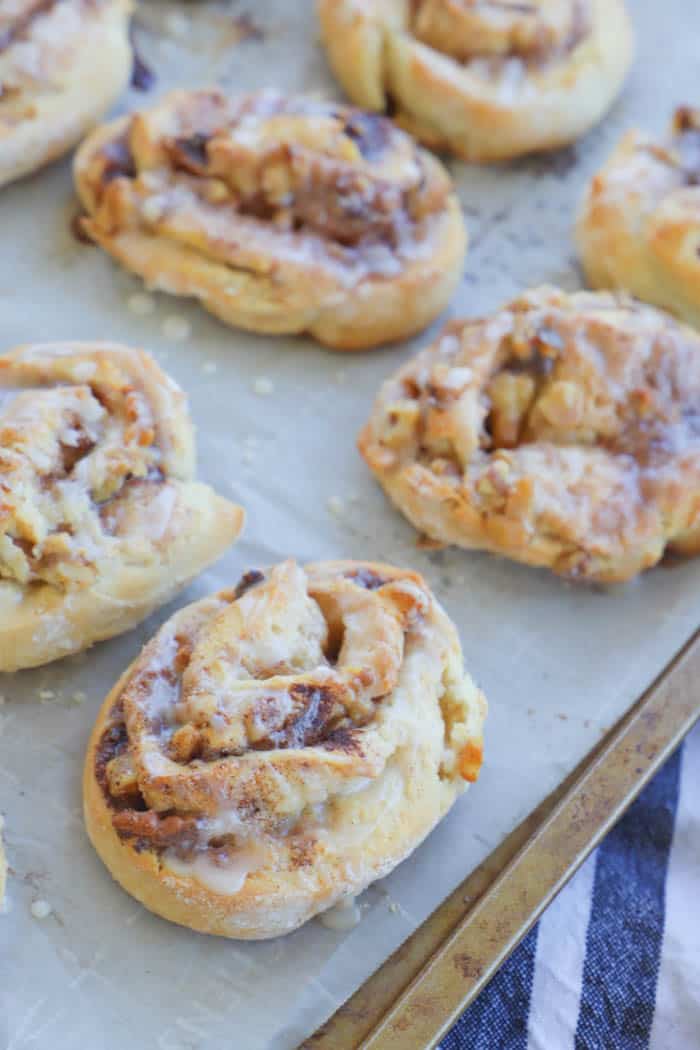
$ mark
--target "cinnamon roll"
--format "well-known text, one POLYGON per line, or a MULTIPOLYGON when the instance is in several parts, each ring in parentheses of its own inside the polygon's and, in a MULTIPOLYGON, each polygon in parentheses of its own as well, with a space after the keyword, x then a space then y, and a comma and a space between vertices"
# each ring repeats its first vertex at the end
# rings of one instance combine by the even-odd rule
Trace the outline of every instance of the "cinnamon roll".
POLYGON ((128 34, 131 0, 4 0, 0 8, 0 186, 29 173, 68 151, 111 106, 128 84, 132 58, 128 34))
POLYGON ((332 68, 350 98, 367 109, 390 112, 399 123, 431 148, 448 149, 469 161, 490 162, 566 145, 585 133, 602 118, 619 92, 631 62, 633 47, 632 29, 622 0, 356 0, 318 0, 322 39, 332 68))
POLYGON ((631 131, 625 136, 601 171, 595 175, 587 191, 577 225, 577 241, 587 279, 596 288, 626 289, 645 301, 666 308, 690 324, 700 327, 700 109, 683 108, 676 110, 668 138, 662 144, 637 131, 631 131))
POLYGON ((180 609, 156 634, 106 698, 89 742, 84 775, 85 819, 92 843, 115 879, 155 914, 196 930, 234 938, 259 939, 286 933, 386 874, 419 844, 480 770, 485 701, 464 670, 457 632, 419 575, 380 564, 346 561, 300 566, 290 560, 267 570, 247 573, 236 587, 180 609))
POLYGON ((657 563, 666 549, 693 555, 700 550, 700 337, 665 314, 624 297, 601 293, 566 294, 550 287, 528 292, 488 318, 451 323, 434 345, 418 355, 384 385, 359 442, 360 452, 391 499, 418 529, 439 542, 490 551, 579 580, 609 582, 625 580, 657 563))
POLYGON ((172 596, 227 548, 241 529, 243 512, 194 479, 194 434, 183 393, 146 353, 108 344, 63 343, 26 346, 0 356, 0 672, 42 664, 129 629, 172 596))
POLYGON ((408 335, 426 326, 446 305, 460 276, 466 236, 459 205, 445 169, 388 121, 333 103, 266 92, 233 100, 214 90, 172 92, 154 108, 101 127, 83 143, 75 162, 76 186, 87 215, 83 226, 88 235, 154 289, 198 298, 204 307, 230 325, 267 333, 308 333, 335 349, 361 349, 408 335))

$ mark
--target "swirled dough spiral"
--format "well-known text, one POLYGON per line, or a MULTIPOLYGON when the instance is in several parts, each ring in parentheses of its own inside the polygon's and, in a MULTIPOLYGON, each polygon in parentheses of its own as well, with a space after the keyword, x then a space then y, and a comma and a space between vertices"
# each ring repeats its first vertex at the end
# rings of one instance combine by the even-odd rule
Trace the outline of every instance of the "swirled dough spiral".
POLYGON ((359 443, 362 455, 391 499, 417 528, 436 541, 499 553, 528 564, 547 567, 572 579, 607 582, 625 580, 658 562, 666 548, 690 554, 700 551, 700 336, 663 313, 628 298, 602 293, 567 293, 543 287, 521 296, 490 317, 451 323, 439 339, 384 384, 359 443))
POLYGON ((209 487, 194 480, 194 435, 183 393, 147 354, 115 345, 66 343, 29 345, 0 356, 0 672, 39 665, 129 629, 173 595, 226 549, 241 529, 242 509, 217 496, 209 487))
POLYGON ((108 868, 125 889, 159 915, 194 929, 236 938, 264 938, 287 932, 387 873, 418 845, 480 769, 485 701, 464 671, 457 632, 419 575, 374 563, 332 562, 301 567, 291 561, 244 576, 237 588, 195 603, 173 615, 122 677, 103 704, 88 748, 84 780, 85 815, 90 838, 108 868))
POLYGON ((390 112, 401 125, 432 148, 446 148, 469 161, 498 161, 526 153, 562 146, 580 137, 602 118, 619 92, 632 59, 632 33, 623 0, 359 0, 318 0, 322 37, 331 66, 350 98, 367 109, 390 112))
POLYGON ((204 307, 231 325, 266 333, 309 333, 321 342, 339 349, 359 349, 405 336, 423 328, 445 307, 461 273, 466 238, 459 205, 443 166, 385 119, 329 102, 266 92, 233 100, 218 91, 173 92, 153 108, 98 129, 82 146, 74 164, 77 189, 89 217, 83 222, 88 235, 152 287, 174 294, 197 297, 204 307))
POLYGON ((131 69, 132 56, 128 33, 131 0, 5 0, 0 7, 0 185, 32 172, 70 149, 97 120, 102 117, 127 86, 131 69))
POLYGON ((603 168, 594 177, 587 191, 577 224, 577 241, 587 279, 594 288, 626 289, 641 299, 667 309, 695 327, 700 327, 700 110, 683 107, 676 111, 667 141, 660 143, 637 131, 629 131, 603 168))

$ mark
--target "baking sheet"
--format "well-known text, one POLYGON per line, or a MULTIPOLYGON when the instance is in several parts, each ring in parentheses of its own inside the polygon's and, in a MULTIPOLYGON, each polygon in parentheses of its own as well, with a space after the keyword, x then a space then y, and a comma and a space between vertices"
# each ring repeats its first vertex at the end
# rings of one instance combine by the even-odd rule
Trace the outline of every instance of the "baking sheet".
MULTIPOLYGON (((700 622, 700 561, 661 568, 623 589, 580 590, 543 574, 478 554, 417 551, 414 532, 392 511, 353 449, 379 382, 429 336, 399 348, 353 356, 329 353, 304 340, 258 338, 228 330, 184 302, 157 295, 154 313, 137 317, 126 304, 140 286, 95 249, 76 243, 68 228, 74 209, 68 166, 63 165, 0 194, 0 333, 3 348, 34 339, 107 338, 148 347, 188 391, 199 430, 200 472, 206 480, 247 507, 248 520, 243 539, 175 603, 130 634, 43 670, 0 678, 0 797, 10 869, 7 912, 0 917, 0 1047, 119 1050, 128 1045, 180 1050, 220 1047, 287 1050, 319 1024, 574 766, 652 679, 700 622), (467 665, 491 700, 483 776, 421 848, 392 875, 363 895, 361 924, 348 934, 335 933, 314 922, 284 940, 240 945, 188 932, 150 915, 113 883, 86 841, 80 811, 80 775, 85 745, 98 706, 118 674, 171 609, 237 579, 243 570, 291 554, 300 559, 371 556, 423 571, 460 628, 467 665), (192 330, 184 341, 167 337, 169 319, 187 320, 192 330), (39 922, 29 910, 37 898, 50 902, 53 914, 39 922), (260 378, 270 380, 270 394, 254 393, 260 378)), ((630 2, 639 37, 639 58, 624 97, 602 128, 572 150, 493 171, 452 164, 473 241, 452 313, 484 312, 529 284, 548 280, 572 289, 580 284, 570 234, 573 207, 588 176, 632 122, 661 131, 674 104, 694 101, 700 76, 697 46, 700 14, 693 0, 630 2)), ((317 45, 311 3, 259 2, 252 14, 239 5, 153 3, 142 4, 137 31, 143 53, 159 76, 153 95, 171 85, 218 81, 235 90, 269 86, 335 93, 317 45)), ((127 106, 145 101, 133 92, 127 106)))

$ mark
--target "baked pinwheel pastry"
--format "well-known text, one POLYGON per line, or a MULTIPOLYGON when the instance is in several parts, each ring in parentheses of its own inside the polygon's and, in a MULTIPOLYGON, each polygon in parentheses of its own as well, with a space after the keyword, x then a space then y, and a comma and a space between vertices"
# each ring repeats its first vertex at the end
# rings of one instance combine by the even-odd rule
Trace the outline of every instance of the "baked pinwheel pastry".
POLYGON ((468 161, 489 162, 565 145, 580 137, 603 117, 620 90, 632 59, 633 37, 623 0, 421 0, 319 0, 318 5, 323 42, 332 68, 351 100, 368 109, 389 112, 398 123, 431 147, 450 150, 468 161))
POLYGON ((110 107, 126 87, 130 77, 132 57, 128 34, 131 0, 5 0, 0 6, 0 186, 31 172, 69 150, 110 107))
POLYGON ((0 672, 43 664, 131 628, 190 581, 233 542, 242 526, 243 512, 194 479, 194 435, 183 393, 146 353, 109 344, 62 343, 25 346, 0 356, 0 672))
POLYGON ((231 100, 219 91, 175 91, 153 108, 100 128, 82 145, 75 162, 76 187, 87 214, 83 227, 89 236, 154 289, 198 298, 204 307, 227 323, 262 333, 309 333, 324 344, 340 349, 360 349, 403 337, 423 328, 445 307, 461 273, 466 238, 461 212, 448 175, 439 163, 386 120, 333 103, 266 92, 231 100))
POLYGON ((645 301, 664 307, 691 324, 700 327, 700 109, 680 108, 675 113, 670 133, 665 143, 659 143, 637 131, 630 131, 622 140, 607 163, 593 179, 587 191, 577 226, 577 241, 587 279, 594 287, 626 289, 645 301))
POLYGON ((573 580, 612 582, 625 580, 658 562, 666 549, 694 555, 700 547, 700 337, 665 314, 627 298, 601 293, 566 294, 553 288, 540 288, 521 296, 490 317, 451 323, 434 345, 418 355, 384 385, 359 442, 360 452, 391 499, 416 527, 435 541, 498 553, 531 565, 544 566, 573 580))
POLYGON ((485 700, 464 670, 457 632, 419 575, 380 564, 348 561, 320 563, 303 568, 290 560, 263 572, 248 572, 236 587, 182 608, 162 627, 106 698, 89 742, 84 775, 85 818, 91 842, 116 880, 151 911, 199 931, 235 938, 260 939, 286 933, 388 873, 418 845, 480 771, 485 700))

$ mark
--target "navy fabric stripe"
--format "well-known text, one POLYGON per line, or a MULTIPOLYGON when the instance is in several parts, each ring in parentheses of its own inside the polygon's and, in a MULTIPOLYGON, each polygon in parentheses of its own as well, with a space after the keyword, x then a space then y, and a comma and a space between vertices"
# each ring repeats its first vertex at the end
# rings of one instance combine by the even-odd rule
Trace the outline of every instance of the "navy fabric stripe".
POLYGON ((644 1050, 648 1045, 653 1016, 664 922, 665 882, 679 791, 681 754, 679 750, 665 765, 598 848, 590 918, 587 936, 581 999, 575 1042, 575 1050, 644 1050))
POLYGON ((537 926, 535 926, 505 963, 480 995, 455 1026, 441 1042, 441 1050, 526 1050, 528 1038, 528 1022, 537 940, 537 926))

